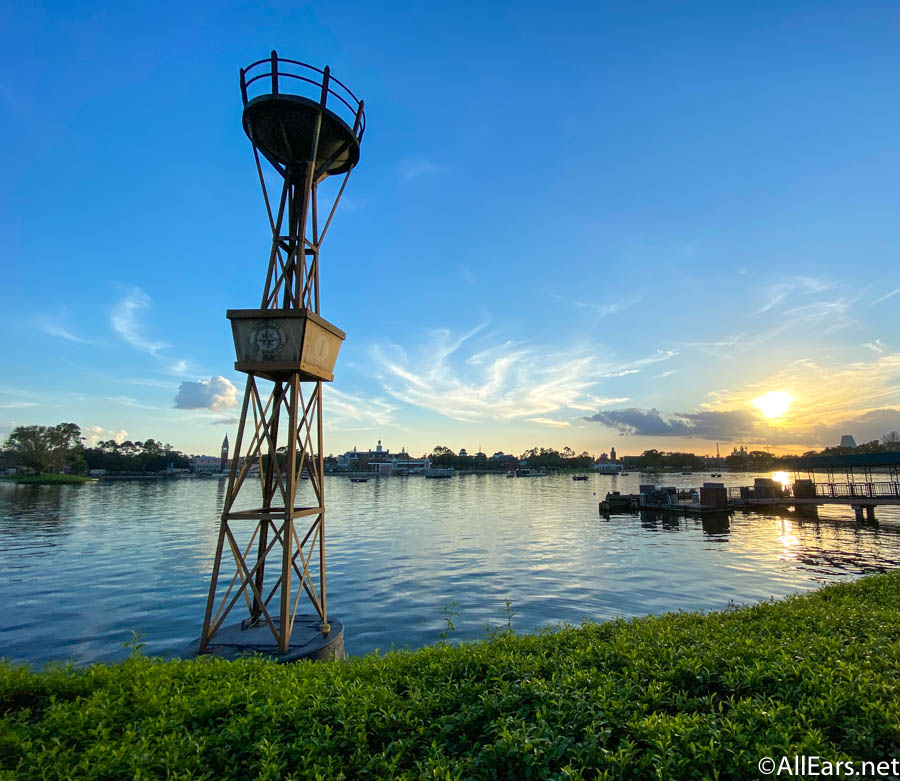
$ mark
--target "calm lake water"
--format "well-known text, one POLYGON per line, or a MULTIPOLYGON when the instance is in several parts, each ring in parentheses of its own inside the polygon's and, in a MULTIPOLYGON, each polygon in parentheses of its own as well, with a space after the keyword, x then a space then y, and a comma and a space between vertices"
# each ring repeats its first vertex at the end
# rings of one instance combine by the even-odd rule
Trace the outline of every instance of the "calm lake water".
MULTIPOLYGON (((879 528, 856 526, 850 507, 822 508, 819 522, 737 512, 726 526, 690 519, 663 521, 622 514, 607 521, 598 515, 598 502, 610 489, 636 493, 639 482, 654 482, 649 474, 624 477, 593 475, 584 483, 565 476, 519 479, 473 475, 449 479, 385 478, 358 485, 340 477, 327 477, 328 612, 344 621, 346 647, 350 654, 435 643, 445 626, 445 608, 456 602, 452 640, 474 639, 507 621, 504 599, 511 600, 513 629, 526 632, 548 625, 688 609, 717 609, 817 588, 821 584, 900 567, 900 510, 878 508, 879 528)), ((52 487, 0 485, 0 657, 36 663, 69 659, 81 664, 123 658, 132 630, 143 634, 148 655, 174 656, 199 635, 226 482, 217 479, 165 479, 52 487)), ((667 476, 656 482, 698 487, 708 475, 667 476)), ((727 485, 752 485, 752 475, 726 474, 727 485)))

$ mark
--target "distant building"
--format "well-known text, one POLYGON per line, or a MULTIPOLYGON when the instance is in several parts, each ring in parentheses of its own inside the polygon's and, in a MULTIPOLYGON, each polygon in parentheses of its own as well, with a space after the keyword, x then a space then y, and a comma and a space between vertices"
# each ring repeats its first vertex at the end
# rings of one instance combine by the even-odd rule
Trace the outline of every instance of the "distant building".
POLYGON ((840 445, 841 448, 856 448, 857 445, 853 436, 848 434, 841 436, 840 445))
POLYGON ((220 458, 220 471, 225 472, 228 467, 229 448, 230 449, 227 433, 222 444, 220 458))
POLYGON ((610 451, 610 455, 609 457, 611 462, 616 462, 617 459, 615 447, 613 446, 610 451))
POLYGON ((392 454, 389 449, 383 447, 381 440, 378 440, 375 450, 359 451, 355 446, 352 451, 348 451, 338 456, 336 460, 336 471, 368 471, 383 474, 412 474, 424 471, 430 464, 430 458, 416 459, 410 457, 404 446, 400 453, 392 454), (359 466, 362 458, 364 466, 359 466))
POLYGON ((469 455, 468 454, 465 448, 461 448, 458 454, 459 457, 466 457, 469 455))
POLYGON ((214 474, 221 471, 221 458, 210 456, 193 456, 190 460, 190 469, 196 474, 214 474))

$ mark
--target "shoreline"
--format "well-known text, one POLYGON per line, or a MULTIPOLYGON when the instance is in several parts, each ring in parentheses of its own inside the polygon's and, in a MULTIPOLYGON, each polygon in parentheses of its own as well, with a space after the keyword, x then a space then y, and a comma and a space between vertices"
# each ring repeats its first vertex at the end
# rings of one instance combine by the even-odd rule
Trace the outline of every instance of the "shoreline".
POLYGON ((72 485, 88 483, 97 483, 99 479, 87 476, 56 473, 43 473, 35 475, 6 475, 0 476, 0 480, 20 485, 30 484, 31 485, 72 485))
POLYGON ((862 761, 890 759, 900 741, 898 658, 900 573, 869 576, 776 601, 714 612, 681 612, 549 630, 522 636, 500 629, 483 641, 356 657, 348 661, 279 665, 264 659, 173 661, 143 658, 137 645, 126 662, 80 669, 56 666, 37 673, 22 665, 0 664, 5 734, 3 769, 27 779, 87 774, 108 777, 178 775, 226 778, 296 775, 330 777, 594 777, 665 778, 694 777, 750 778, 762 758, 805 754, 862 761))

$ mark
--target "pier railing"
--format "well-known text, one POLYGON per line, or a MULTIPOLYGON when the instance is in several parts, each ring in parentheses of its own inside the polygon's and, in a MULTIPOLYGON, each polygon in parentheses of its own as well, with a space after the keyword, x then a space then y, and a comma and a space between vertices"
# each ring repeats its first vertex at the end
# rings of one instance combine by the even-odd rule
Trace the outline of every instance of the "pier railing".
POLYGON ((827 499, 861 499, 900 498, 900 482, 880 481, 876 482, 842 483, 813 483, 815 493, 810 492, 810 484, 788 485, 773 489, 769 487, 728 487, 728 498, 736 500, 745 499, 779 499, 794 498, 807 500, 819 497, 827 499))

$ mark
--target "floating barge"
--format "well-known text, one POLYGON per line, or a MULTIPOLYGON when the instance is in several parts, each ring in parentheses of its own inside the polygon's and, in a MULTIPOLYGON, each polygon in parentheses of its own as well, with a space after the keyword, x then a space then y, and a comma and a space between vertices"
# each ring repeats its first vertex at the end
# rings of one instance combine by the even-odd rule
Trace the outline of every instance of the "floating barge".
POLYGON ((729 508, 727 491, 723 483, 705 483, 701 489, 680 490, 674 487, 657 487, 653 485, 640 485, 640 494, 622 494, 618 492, 610 492, 599 504, 599 513, 605 516, 621 513, 635 513, 646 510, 696 516, 728 514, 734 511, 729 508))

